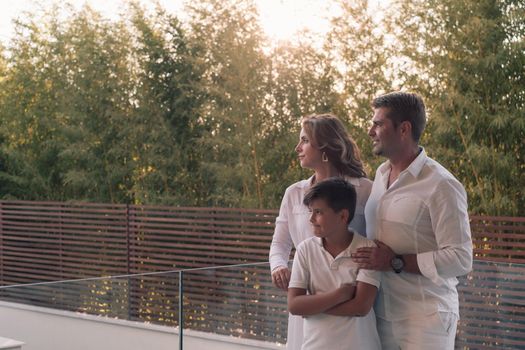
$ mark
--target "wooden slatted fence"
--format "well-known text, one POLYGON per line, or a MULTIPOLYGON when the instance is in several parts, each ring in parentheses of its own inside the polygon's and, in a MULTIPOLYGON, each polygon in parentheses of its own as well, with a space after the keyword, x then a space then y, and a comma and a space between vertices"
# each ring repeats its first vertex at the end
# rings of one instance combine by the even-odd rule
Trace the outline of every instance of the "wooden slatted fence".
MULTIPOLYGON (((0 201, 0 284, 6 285, 113 275, 136 274, 266 261, 277 211, 222 208, 199 208, 17 201, 0 201)), ((471 225, 475 254, 474 270, 470 274, 461 278, 458 286, 461 316, 456 344, 458 349, 520 349, 525 347, 525 218, 472 216, 471 225)), ((241 268, 223 268, 187 271, 184 275, 184 320, 187 327, 197 330, 284 343, 287 319, 285 294, 272 287, 267 265, 254 265, 241 268)), ((178 276, 173 275, 152 275, 122 279, 102 280, 1 290, 1 299, 37 305, 176 326, 178 322, 178 276)))
MULTIPOLYGON (((266 262, 277 211, 227 208, 198 208, 17 201, 0 201, 0 282, 4 285, 41 282, 113 275, 124 275, 259 262, 266 262)), ((284 342, 287 322, 286 295, 271 286, 268 265, 244 267, 238 270, 222 269, 194 271, 184 276, 185 326, 192 329, 259 339, 272 339, 277 342, 284 342)), ((129 278, 65 283, 3 290, 3 299, 43 306, 174 326, 178 325, 178 275, 152 275, 129 278)))
POLYGON ((460 320, 456 342, 456 347, 462 349, 525 349, 525 218, 473 216, 471 220, 471 226, 475 258, 472 272, 466 276, 460 278, 458 288, 460 303, 460 320))

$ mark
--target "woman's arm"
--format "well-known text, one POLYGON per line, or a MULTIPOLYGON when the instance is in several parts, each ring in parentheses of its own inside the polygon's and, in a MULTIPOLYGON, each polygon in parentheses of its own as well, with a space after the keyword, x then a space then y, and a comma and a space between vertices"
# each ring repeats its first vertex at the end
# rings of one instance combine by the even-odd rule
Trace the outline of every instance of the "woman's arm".
POLYGON ((290 270, 286 267, 282 266, 280 266, 276 268, 271 272, 272 283, 277 287, 280 289, 287 291, 291 275, 291 274, 290 270))
POLYGON ((292 250, 293 244, 288 228, 288 221, 280 214, 276 221, 276 226, 271 245, 270 247, 269 258, 271 269, 272 282, 278 288, 286 291, 288 287, 290 276, 290 271, 288 268, 288 262, 291 250, 292 250))
POLYGON ((275 229, 270 247, 269 258, 270 264, 272 271, 279 267, 287 267, 290 254, 291 250, 293 247, 293 242, 289 231, 287 214, 280 212, 279 216, 276 219, 275 229))
POLYGON ((293 247, 293 243, 289 229, 289 194, 287 189, 283 198, 280 208, 279 214, 276 220, 274 233, 270 247, 269 258, 272 280, 273 284, 280 289, 287 290, 290 277, 290 271, 288 268, 288 262, 291 251, 293 247))

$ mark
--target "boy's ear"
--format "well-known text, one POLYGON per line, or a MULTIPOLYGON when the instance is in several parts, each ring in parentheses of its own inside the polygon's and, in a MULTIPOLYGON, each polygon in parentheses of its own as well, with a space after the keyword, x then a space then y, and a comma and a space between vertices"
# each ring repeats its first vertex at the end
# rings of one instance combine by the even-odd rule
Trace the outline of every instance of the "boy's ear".
POLYGON ((345 223, 348 222, 349 214, 349 210, 347 209, 341 209, 340 214, 342 219, 345 223))

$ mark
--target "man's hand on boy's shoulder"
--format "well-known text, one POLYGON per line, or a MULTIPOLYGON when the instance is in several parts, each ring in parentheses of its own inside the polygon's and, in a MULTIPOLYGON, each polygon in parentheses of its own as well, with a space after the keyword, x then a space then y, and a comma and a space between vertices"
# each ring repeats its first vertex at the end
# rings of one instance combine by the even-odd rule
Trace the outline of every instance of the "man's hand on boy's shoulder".
POLYGON ((391 261, 395 256, 395 254, 389 246, 378 240, 374 240, 377 246, 375 247, 366 247, 358 248, 356 252, 352 254, 352 258, 354 262, 358 264, 359 268, 373 270, 386 271, 391 269, 391 261))

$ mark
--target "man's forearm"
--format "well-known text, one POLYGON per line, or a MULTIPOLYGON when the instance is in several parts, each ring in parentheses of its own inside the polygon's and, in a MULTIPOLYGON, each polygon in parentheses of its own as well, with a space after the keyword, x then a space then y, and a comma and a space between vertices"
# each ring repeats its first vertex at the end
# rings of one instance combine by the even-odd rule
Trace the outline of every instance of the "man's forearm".
POLYGON ((417 262, 417 255, 415 254, 403 254, 402 256, 405 263, 403 270, 405 272, 416 274, 421 274, 421 272, 417 262))
MULTIPOLYGON (((376 240, 377 247, 373 247, 359 248, 356 253, 352 254, 353 261, 357 263, 360 268, 371 270, 384 271, 393 271, 391 263, 396 254, 390 247, 380 241, 376 240)), ((416 254, 404 254, 403 256, 404 265, 401 271, 417 274, 421 274, 420 268, 419 268, 416 254)))

